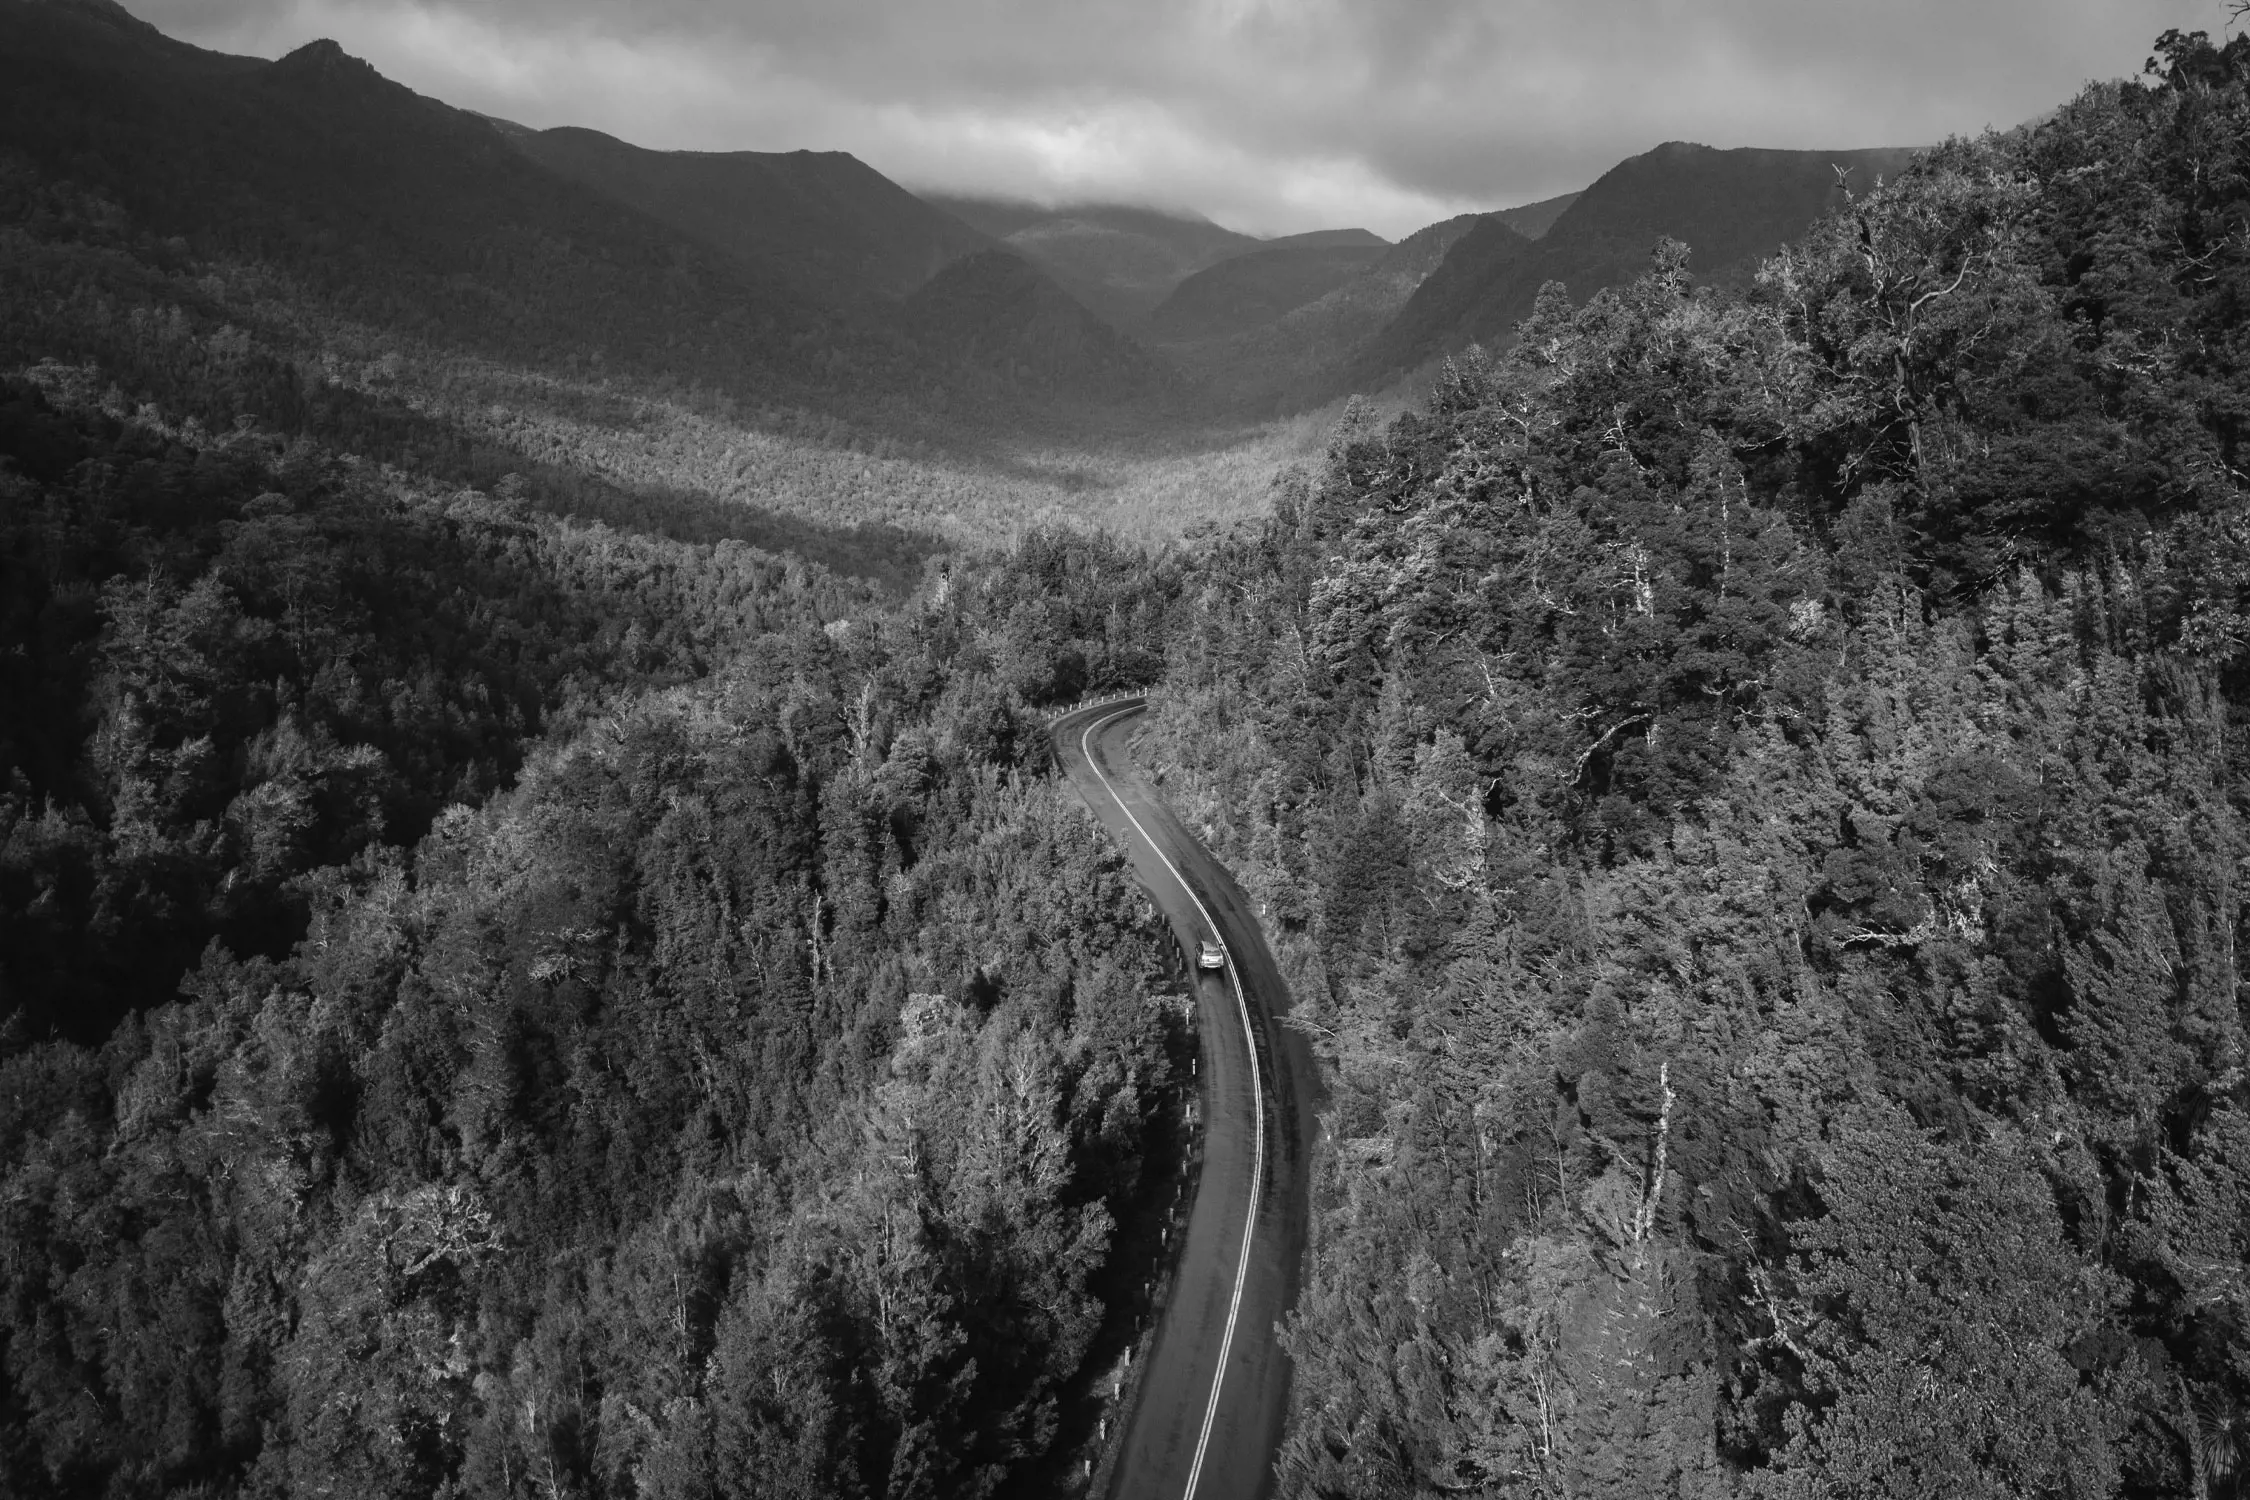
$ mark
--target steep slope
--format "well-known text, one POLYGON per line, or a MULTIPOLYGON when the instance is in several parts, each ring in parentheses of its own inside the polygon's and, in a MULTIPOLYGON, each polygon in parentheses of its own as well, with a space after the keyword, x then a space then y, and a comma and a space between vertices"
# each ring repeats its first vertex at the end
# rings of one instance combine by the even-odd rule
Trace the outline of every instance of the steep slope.
POLYGON ((956 569, 906 608, 791 559, 555 520, 507 484, 488 494, 340 454, 130 417, 0 374, 0 1308, 0 1496, 517 1496, 533 1467, 554 1494, 637 1500, 655 1473, 678 1495, 1066 1495, 1104 1416, 1096 1380, 1131 1353, 1187 1151, 1188 1035, 1152 997, 1167 949, 1119 861, 1047 770, 1037 709, 1106 678, 1126 617, 1166 601, 1108 587, 1135 559, 1088 537, 956 569), (911 1320, 865 1250, 894 1229, 925 1274, 911 1320), (927 1372, 884 1390, 866 1370, 927 1372))
POLYGON ((1530 310, 1543 283, 1561 281, 1577 301, 1639 274, 1657 240, 1667 236, 1690 245, 1694 272, 1704 280, 1726 280, 1801 233, 1841 199, 1838 171, 1864 187, 1901 169, 1914 153, 1907 149, 1880 149, 1840 152, 1713 148, 1673 141, 1618 165, 1561 211, 1543 237, 1532 241, 1495 216, 1454 246, 1441 273, 1433 274, 1393 322, 1348 363, 1344 385, 1376 385, 1473 342, 1504 343, 1530 310))
POLYGON ((1569 193, 1530 204, 1495 211, 1492 215, 1526 238, 1535 240, 1543 237, 1561 215, 1577 201, 1581 194, 1569 193))
POLYGON ((1045 209, 1005 200, 968 199, 937 195, 928 200, 966 223, 997 236, 1111 324, 1134 331, 1186 276, 1229 257, 1265 248, 1264 241, 1223 228, 1202 217, 1124 205, 1084 204, 1045 209))
POLYGON ((992 239, 921 200, 848 153, 800 151, 784 153, 654 151, 587 129, 567 127, 542 131, 510 130, 512 142, 534 159, 738 259, 771 267, 814 295, 836 302, 905 297, 951 261, 990 247, 992 239))
MULTIPOLYGON (((792 406, 922 432, 942 406, 946 431, 1015 430, 1103 398, 1067 383, 989 379, 977 350, 945 347, 926 323, 909 334, 896 307, 868 308, 866 293, 894 297, 985 240, 846 157, 673 157, 569 130, 522 145, 529 132, 417 95, 325 40, 272 62, 213 53, 169 39, 111 5, 83 0, 0 0, 0 150, 40 180, 112 204, 134 255, 235 271, 264 283, 309 361, 340 333, 402 341, 428 364, 465 356, 571 378, 621 375, 669 389, 696 388, 761 409, 792 406)), ((1051 298, 1019 278, 1008 282, 1031 300, 1000 317, 1006 327, 1048 326, 1051 298)))
POLYGON ((1377 277, 1409 277, 1417 285, 1431 273, 1460 238, 1471 230, 1485 216, 1473 214, 1463 214, 1428 225, 1388 248, 1383 256, 1369 268, 1367 275, 1377 277))
POLYGON ((1203 220, 1146 209, 1097 206, 1078 208, 1010 234, 1005 242, 1047 271, 1100 315, 1119 326, 1132 326, 1150 313, 1185 276, 1226 258, 1260 248, 1258 241, 1203 220))
POLYGON ((1160 352, 1210 387, 1257 411, 1316 403, 1325 397, 1335 368, 1395 318, 1426 278, 1442 263, 1455 243, 1485 219, 1477 215, 1463 215, 1425 227, 1389 248, 1350 279, 1272 321, 1220 339, 1161 341, 1160 352))
POLYGON ((992 249, 956 261, 908 298, 903 309, 903 324, 925 351, 951 368, 995 377, 1013 387, 1099 402, 1137 402, 1162 398, 1176 386, 1168 371, 1132 341, 1093 314, 1026 259, 1006 249, 992 249))
MULTIPOLYGON (((1351 359, 1350 368, 1356 376, 1369 372, 1392 373, 1409 369, 1424 359, 1473 342, 1514 304, 1512 300, 1525 277, 1522 267, 1540 258, 1532 241, 1493 215, 1480 220, 1451 246, 1443 260, 1415 290, 1393 318, 1351 359)), ((1534 295, 1545 278, 1528 281, 1534 295)))
POLYGON ((1370 235, 1365 243, 1326 241, 1302 242, 1311 236, 1230 258, 1187 276, 1149 316, 1149 331, 1159 339, 1188 340, 1226 336, 1270 323, 1293 309, 1327 294, 1367 269, 1391 247, 1370 235))
POLYGON ((1606 250, 1628 262, 1631 275, 1642 270, 1648 244, 1662 234, 1690 244, 1698 274, 1708 279, 1748 265, 1804 232, 1818 216, 1842 201, 1838 172, 1862 190, 1900 171, 1916 153, 1907 147, 1846 151, 1723 150, 1682 142, 1670 142, 1620 164, 1580 196, 1549 230, 1543 243, 1570 246, 1581 256, 1606 250))
POLYGON ((490 121, 413 93, 323 40, 271 63, 207 52, 166 38, 112 7, 0 0, 0 146, 47 180, 68 180, 116 204, 142 234, 178 238, 182 255, 250 262, 288 278, 293 294, 333 315, 493 356, 557 366, 603 362, 685 373, 737 390, 802 385, 804 350, 832 351, 864 378, 884 355, 775 275, 722 256, 524 157, 490 121))
POLYGON ((1136 747, 1262 902, 1328 1082, 1306 1290, 1289 1325, 1293 1424, 1271 1487, 1284 1496, 2035 1496, 2112 1500, 2235 1493, 2250 1375, 2239 976, 2242 722, 2250 340, 2250 39, 2168 34, 2141 80, 2098 83, 2041 125, 1944 146, 1791 243, 1785 298, 1654 277, 1543 322, 1541 349, 1459 372, 1388 429, 1347 431, 1253 549, 1188 560, 1177 594, 1198 604, 1136 747), (1373 873, 1379 839, 1394 838, 1396 875, 1373 873))

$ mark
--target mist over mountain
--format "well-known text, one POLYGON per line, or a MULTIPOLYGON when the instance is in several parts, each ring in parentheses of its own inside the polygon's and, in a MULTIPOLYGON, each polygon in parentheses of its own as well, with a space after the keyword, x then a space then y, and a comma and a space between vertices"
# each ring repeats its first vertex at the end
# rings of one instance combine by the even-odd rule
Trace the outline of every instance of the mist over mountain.
POLYGON ((948 194, 924 190, 920 195, 931 205, 995 239, 1003 239, 1021 230, 1064 214, 1066 209, 1021 200, 948 194))

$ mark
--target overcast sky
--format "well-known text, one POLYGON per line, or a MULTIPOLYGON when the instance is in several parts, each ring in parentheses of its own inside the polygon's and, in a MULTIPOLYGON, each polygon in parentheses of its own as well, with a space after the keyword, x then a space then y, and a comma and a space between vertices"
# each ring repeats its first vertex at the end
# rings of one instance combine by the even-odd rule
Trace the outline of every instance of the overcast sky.
POLYGON ((420 92, 532 125, 587 124, 646 146, 703 149, 847 149, 907 185, 1030 198, 1150 202, 1199 212, 1262 235, 1358 224, 1394 237, 1452 213, 1524 203, 1582 187, 1618 160, 1669 139, 1810 149, 1922 143, 2042 114, 2089 80, 2135 73, 2164 27, 2225 29, 2226 0, 1245 0, 535 0, 124 0, 128 7, 177 37, 225 50, 273 56, 325 36, 420 92))

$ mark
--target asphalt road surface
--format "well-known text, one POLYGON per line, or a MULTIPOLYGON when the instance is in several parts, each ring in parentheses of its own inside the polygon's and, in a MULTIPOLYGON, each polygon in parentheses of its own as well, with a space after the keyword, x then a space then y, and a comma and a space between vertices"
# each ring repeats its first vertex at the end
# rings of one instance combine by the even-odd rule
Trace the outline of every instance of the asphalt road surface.
POLYGON ((1297 1293, 1305 1242, 1316 1073, 1304 1039, 1276 1024, 1290 1002, 1256 919, 1256 906, 1152 792, 1125 750, 1142 702, 1128 700, 1072 713, 1053 727, 1058 751, 1075 786, 1128 853, 1139 878, 1172 927, 1191 965, 1200 939, 1216 936, 1228 952, 1226 970, 1197 972, 1201 1168, 1168 1303, 1161 1314, 1112 1472, 1109 1500, 1253 1500, 1272 1491, 1272 1464, 1285 1421, 1290 1368, 1274 1334, 1297 1293))

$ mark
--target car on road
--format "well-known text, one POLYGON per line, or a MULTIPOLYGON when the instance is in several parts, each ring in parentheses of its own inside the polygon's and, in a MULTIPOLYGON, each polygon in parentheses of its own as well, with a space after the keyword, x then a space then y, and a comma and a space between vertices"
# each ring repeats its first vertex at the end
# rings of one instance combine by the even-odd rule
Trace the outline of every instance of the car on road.
POLYGON ((1197 962, 1200 968, 1210 970, 1224 969, 1226 960, 1224 949, 1217 941, 1205 939, 1200 942, 1197 962))

